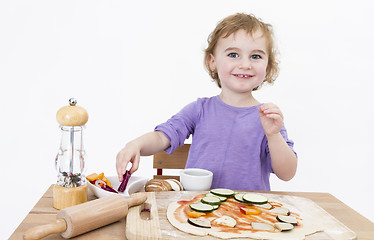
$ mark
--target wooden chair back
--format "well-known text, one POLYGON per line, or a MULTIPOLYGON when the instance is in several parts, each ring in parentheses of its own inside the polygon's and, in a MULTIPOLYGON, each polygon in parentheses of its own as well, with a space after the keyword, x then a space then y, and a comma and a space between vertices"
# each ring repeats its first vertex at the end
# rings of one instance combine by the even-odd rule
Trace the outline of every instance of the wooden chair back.
POLYGON ((184 169, 186 164, 189 151, 190 147, 190 144, 184 144, 176 149, 173 154, 170 155, 164 152, 164 151, 154 154, 153 161, 153 168, 157 169, 157 175, 154 175, 154 179, 168 179, 172 178, 175 179, 180 180, 179 176, 171 175, 163 175, 163 169, 184 169))

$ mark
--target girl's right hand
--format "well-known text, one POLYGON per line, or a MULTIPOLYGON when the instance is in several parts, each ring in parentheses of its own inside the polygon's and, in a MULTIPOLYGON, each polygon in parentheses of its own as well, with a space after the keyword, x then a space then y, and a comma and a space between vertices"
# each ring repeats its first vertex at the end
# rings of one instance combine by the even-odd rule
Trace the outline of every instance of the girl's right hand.
POLYGON ((123 176, 125 173, 129 162, 133 163, 130 170, 130 174, 134 173, 138 168, 139 167, 140 157, 140 149, 133 144, 129 143, 117 154, 116 159, 116 168, 119 180, 121 183, 123 180, 123 176))
POLYGON ((149 156, 161 151, 165 149, 170 145, 170 141, 165 135, 165 134, 159 131, 154 131, 143 135, 136 139, 126 144, 126 146, 117 154, 116 161, 116 168, 119 180, 122 182, 124 173, 125 174, 128 163, 131 162, 132 164, 130 171, 130 174, 134 173, 138 169, 140 160, 140 156, 149 156))

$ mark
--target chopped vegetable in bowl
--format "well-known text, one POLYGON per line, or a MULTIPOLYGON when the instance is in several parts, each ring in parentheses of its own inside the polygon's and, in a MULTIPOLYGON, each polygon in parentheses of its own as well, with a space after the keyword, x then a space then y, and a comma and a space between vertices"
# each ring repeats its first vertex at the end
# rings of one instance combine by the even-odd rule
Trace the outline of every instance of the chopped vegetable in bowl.
POLYGON ((125 197, 129 197, 130 194, 143 190, 144 186, 148 179, 143 177, 137 176, 133 176, 129 177, 126 188, 123 192, 117 191, 122 183, 119 181, 117 176, 105 176, 104 173, 96 174, 98 173, 92 173, 86 177, 88 183, 89 189, 93 192, 95 196, 99 198, 111 195, 112 194, 119 194, 125 197))

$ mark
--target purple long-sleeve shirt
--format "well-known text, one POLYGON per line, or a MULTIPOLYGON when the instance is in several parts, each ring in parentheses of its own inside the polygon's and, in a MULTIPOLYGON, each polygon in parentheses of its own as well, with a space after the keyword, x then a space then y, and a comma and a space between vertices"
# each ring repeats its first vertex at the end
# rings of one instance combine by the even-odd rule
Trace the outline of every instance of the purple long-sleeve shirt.
MULTIPOLYGON (((185 140, 192 134, 193 138, 186 166, 186 168, 201 168, 209 170, 213 172, 213 179, 212 188, 226 188, 240 190, 270 190, 269 177, 272 172, 271 161, 266 136, 260 121, 258 109, 260 105, 249 107, 234 107, 226 104, 217 96, 209 98, 201 98, 187 105, 178 113, 172 117, 165 123, 156 126, 155 130, 163 132, 170 140, 171 146, 164 151, 170 154, 173 153, 177 147, 183 145, 185 140)), ((293 151, 293 141, 288 139, 285 127, 283 126, 280 132, 293 151)))

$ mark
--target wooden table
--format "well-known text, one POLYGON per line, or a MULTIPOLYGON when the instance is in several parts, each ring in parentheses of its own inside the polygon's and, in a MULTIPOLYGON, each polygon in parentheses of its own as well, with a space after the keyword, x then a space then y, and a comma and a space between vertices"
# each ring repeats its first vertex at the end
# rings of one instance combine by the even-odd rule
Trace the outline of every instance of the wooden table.
MULTIPOLYGON (((362 216, 330 194, 326 193, 298 192, 271 192, 271 193, 295 196, 309 198, 337 219, 354 232, 359 240, 374 240, 374 223, 362 216)), ((58 210, 57 210, 52 207, 53 185, 52 185, 33 208, 14 232, 9 239, 22 239, 23 233, 28 229, 33 227, 50 223, 55 221, 58 210)), ((75 239, 88 239, 92 240, 97 239, 126 239, 125 230, 126 232, 126 220, 124 219, 120 221, 98 229, 74 238, 75 239)), ((56 239, 64 239, 58 234, 54 234, 43 239, 49 240, 56 239)), ((97 198, 89 191, 89 201, 97 198)))

